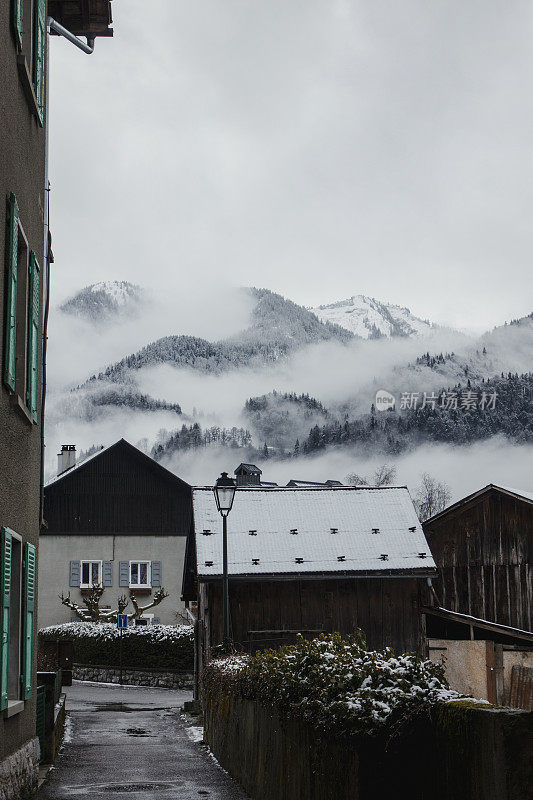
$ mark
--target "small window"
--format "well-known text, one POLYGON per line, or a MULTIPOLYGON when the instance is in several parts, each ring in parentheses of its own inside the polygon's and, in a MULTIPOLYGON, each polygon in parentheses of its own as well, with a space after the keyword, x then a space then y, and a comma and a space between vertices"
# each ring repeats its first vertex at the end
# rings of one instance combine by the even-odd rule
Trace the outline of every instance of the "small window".
POLYGON ((81 573, 80 588, 93 588, 102 584, 102 561, 81 561, 81 573))
POLYGON ((151 588, 150 561, 130 561, 130 579, 129 584, 130 588, 151 588))
POLYGON ((135 620, 135 626, 143 627, 148 626, 153 624, 154 614, 143 614, 141 617, 135 620))

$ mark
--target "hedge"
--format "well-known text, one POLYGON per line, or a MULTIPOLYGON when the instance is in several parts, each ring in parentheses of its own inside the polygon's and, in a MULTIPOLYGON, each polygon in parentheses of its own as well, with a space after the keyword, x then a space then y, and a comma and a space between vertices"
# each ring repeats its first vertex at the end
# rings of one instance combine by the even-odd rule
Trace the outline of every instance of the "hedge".
POLYGON ((279 706, 283 714, 295 715, 326 731, 336 730, 339 734, 357 732, 376 733, 388 726, 443 701, 460 699, 461 695, 449 689, 442 666, 410 653, 397 655, 389 648, 379 651, 367 651, 363 634, 359 630, 355 635, 343 637, 339 634, 323 634, 309 642, 299 635, 297 644, 260 652, 253 656, 237 655, 210 662, 203 673, 202 680, 207 693, 223 690, 237 698, 256 700, 279 706))
MULTIPOLYGON (((132 668, 192 672, 194 667, 194 638, 192 626, 185 625, 177 626, 152 625, 127 628, 123 633, 123 665, 132 668)), ((54 641, 72 641, 74 648, 74 663, 91 666, 119 667, 120 634, 115 625, 108 623, 71 622, 60 625, 47 627, 39 631, 39 642, 54 641)))

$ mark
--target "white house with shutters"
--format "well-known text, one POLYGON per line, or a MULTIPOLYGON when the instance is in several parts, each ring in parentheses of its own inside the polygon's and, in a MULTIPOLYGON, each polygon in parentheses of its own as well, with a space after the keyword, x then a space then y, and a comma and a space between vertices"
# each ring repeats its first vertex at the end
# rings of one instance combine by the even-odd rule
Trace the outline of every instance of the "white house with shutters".
MULTIPOLYGON (((181 624, 188 618, 181 597, 181 587, 186 541, 191 522, 192 506, 190 486, 123 439, 77 463, 72 445, 65 445, 59 456, 59 474, 45 485, 44 511, 46 526, 41 532, 39 570, 39 628, 79 619, 73 610, 62 604, 58 596, 70 594, 70 599, 82 607, 84 598, 96 586, 103 586, 105 590, 100 604, 103 609, 116 609, 118 596, 134 594, 140 607, 148 605, 158 589, 164 588, 169 596, 142 616, 139 624, 181 624)), ((131 602, 125 613, 134 611, 131 602)))

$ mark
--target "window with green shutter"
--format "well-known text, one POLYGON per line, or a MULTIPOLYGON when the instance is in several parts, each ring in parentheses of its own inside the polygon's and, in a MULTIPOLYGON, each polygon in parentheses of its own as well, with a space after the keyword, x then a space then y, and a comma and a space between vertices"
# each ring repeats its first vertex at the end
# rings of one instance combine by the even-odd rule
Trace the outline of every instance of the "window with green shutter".
POLYGON ((12 23, 17 43, 18 49, 22 50, 23 24, 23 0, 12 0, 12 23))
POLYGON ((0 530, 0 710, 7 708, 9 696, 9 642, 10 620, 11 580, 12 540, 11 531, 3 527, 0 530))
POLYGON ((33 59, 33 82, 41 123, 43 120, 45 99, 44 94, 45 88, 44 84, 45 74, 46 38, 46 0, 34 0, 35 4, 34 9, 34 36, 33 59))
POLYGON ((22 642, 21 677, 22 699, 26 700, 32 696, 33 687, 34 635, 36 573, 36 549, 33 544, 26 542, 24 546, 23 573, 22 642))
POLYGON ((3 376, 4 382, 11 390, 15 392, 16 356, 17 299, 18 236, 19 220, 19 210, 15 195, 11 192, 9 203, 8 263, 7 278, 7 300, 5 318, 4 372, 3 376))
POLYGON ((35 424, 38 417, 39 395, 39 297, 40 293, 39 272, 39 266, 34 252, 31 250, 29 259, 28 310, 27 341, 27 355, 26 362, 27 366, 26 383, 26 405, 35 424))

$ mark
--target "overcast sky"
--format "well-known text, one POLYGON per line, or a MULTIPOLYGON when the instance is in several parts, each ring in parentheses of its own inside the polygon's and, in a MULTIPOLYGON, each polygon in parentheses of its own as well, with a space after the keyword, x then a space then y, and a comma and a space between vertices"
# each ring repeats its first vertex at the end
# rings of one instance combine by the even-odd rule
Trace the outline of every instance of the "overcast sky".
POLYGON ((53 291, 56 301, 87 284, 104 279, 125 279, 182 293, 223 280, 232 284, 265 286, 307 306, 330 302, 360 293, 409 306, 417 315, 463 327, 488 327, 533 311, 533 5, 529 2, 482 0, 271 0, 259 3, 252 0, 113 0, 115 38, 97 40, 95 55, 87 57, 63 40, 51 40, 51 205, 55 255, 53 291))

